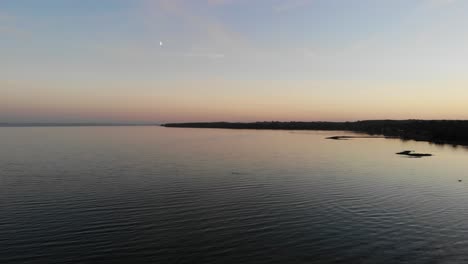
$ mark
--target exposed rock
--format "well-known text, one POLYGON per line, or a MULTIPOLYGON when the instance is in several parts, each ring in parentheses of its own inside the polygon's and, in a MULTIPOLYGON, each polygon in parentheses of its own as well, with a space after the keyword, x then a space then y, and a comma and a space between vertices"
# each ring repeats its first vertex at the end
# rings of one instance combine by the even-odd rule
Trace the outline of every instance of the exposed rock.
POLYGON ((411 150, 406 150, 401 152, 395 153, 398 155, 406 155, 406 156, 419 158, 424 157, 433 156, 432 154, 424 153, 417 153, 411 150))

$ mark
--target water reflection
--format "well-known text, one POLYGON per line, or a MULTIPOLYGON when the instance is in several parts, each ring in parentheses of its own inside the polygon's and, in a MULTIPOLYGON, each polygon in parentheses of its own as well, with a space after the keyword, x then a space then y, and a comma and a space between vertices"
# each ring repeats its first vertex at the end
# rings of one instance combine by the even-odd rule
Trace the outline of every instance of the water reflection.
POLYGON ((358 134, 346 132, 304 131, 273 131, 165 128, 155 127, 84 127, 80 128, 1 128, 0 173, 0 263, 75 263, 79 262, 120 263, 342 263, 393 263, 468 262, 468 224, 466 220, 468 212, 468 169, 466 148, 391 139, 355 139, 340 141, 326 140, 329 136, 358 134), (394 153, 407 149, 436 155, 421 159, 404 159, 394 153))

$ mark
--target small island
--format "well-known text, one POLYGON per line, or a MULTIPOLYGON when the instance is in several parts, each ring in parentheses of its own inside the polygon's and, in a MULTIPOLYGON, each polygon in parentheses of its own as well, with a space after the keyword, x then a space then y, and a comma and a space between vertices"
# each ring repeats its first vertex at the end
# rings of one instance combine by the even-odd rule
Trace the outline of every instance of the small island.
POLYGON ((395 153, 398 155, 403 155, 411 157, 415 157, 417 158, 433 156, 432 154, 424 153, 417 153, 411 150, 406 150, 401 152, 395 153))
MULTIPOLYGON (((439 144, 468 145, 468 120, 365 120, 367 121, 343 122, 301 122, 297 121, 287 122, 281 122, 277 121, 265 122, 240 123, 224 122, 170 123, 161 125, 167 127, 198 128, 244 129, 295 130, 319 130, 342 131, 349 131, 365 133, 369 135, 376 135, 388 138, 399 138, 405 140, 427 141, 439 144)), ((343 136, 339 136, 331 139, 342 140, 349 139, 352 137, 343 136)))
POLYGON ((397 137, 389 136, 331 136, 333 137, 328 137, 325 139, 338 140, 347 140, 352 139, 369 138, 395 138, 397 137))

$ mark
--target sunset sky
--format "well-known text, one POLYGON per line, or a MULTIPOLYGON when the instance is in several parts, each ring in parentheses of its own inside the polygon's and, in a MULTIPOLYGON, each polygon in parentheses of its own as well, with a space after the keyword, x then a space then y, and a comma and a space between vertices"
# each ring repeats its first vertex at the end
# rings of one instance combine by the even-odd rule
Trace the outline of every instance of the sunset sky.
POLYGON ((167 122, 198 121, 329 120, 334 121, 372 119, 468 119, 468 1, 458 0, 159 0, 0 0, 0 122, 167 122))

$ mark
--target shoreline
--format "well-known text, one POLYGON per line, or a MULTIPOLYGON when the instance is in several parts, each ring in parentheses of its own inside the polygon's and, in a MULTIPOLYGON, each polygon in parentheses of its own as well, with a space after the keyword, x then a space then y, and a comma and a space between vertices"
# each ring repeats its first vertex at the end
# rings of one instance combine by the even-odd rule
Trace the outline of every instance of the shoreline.
POLYGON ((162 124, 163 127, 186 128, 205 128, 228 129, 244 129, 267 130, 305 130, 328 131, 346 131, 362 133, 375 136, 381 136, 387 138, 397 138, 403 140, 407 140, 422 141, 437 144, 442 144, 468 146, 468 120, 364 120, 366 121, 344 122, 280 122, 276 121, 268 122, 235 123, 229 122, 205 122, 183 123, 172 123, 162 124))

